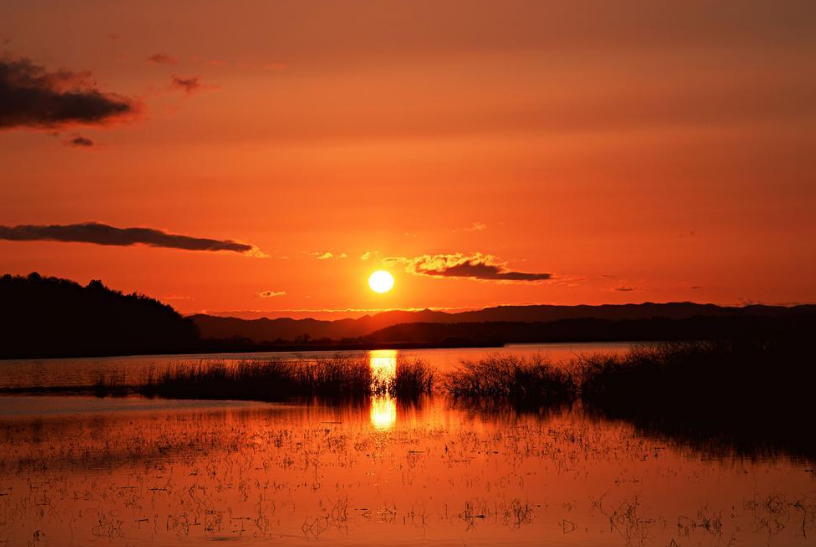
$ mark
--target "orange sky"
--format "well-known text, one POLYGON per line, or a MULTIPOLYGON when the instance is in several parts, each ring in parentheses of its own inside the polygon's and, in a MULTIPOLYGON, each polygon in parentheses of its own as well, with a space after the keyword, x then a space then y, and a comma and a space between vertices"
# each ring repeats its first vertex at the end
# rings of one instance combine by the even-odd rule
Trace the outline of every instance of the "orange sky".
POLYGON ((189 2, 4 0, 0 6, 0 38, 5 62, 26 58, 50 75, 61 69, 92 73, 70 83, 126 98, 134 107, 127 117, 62 123, 10 122, 0 129, 0 226, 102 223, 120 228, 143 227, 192 237, 244 242, 268 255, 265 259, 237 252, 0 239, 0 273, 38 272, 86 282, 95 277, 118 289, 148 293, 185 312, 245 310, 354 310, 396 308, 473 308, 501 304, 542 303, 566 304, 688 300, 726 304, 816 302, 816 3, 809 1, 554 2, 543 0, 397 1, 321 2, 252 0, 189 2), (421 275, 424 256, 449 255, 443 269, 468 260, 467 268, 486 266, 499 276, 421 275), (379 267, 394 272, 397 286, 384 296, 371 292, 365 280, 379 267), (506 273, 553 274, 549 279, 507 280, 506 273), (286 294, 263 298, 262 291, 286 294))

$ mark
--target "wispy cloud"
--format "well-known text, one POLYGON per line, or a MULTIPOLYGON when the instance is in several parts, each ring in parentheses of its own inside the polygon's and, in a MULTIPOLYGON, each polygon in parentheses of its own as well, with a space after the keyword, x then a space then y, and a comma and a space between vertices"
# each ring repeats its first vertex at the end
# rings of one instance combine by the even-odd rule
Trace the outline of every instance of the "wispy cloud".
POLYGON ((173 66, 177 64, 177 60, 173 57, 165 53, 155 53, 147 58, 148 62, 155 64, 160 64, 173 66))
POLYGON ((86 137, 76 134, 74 134, 68 139, 62 142, 64 145, 69 147, 84 148, 90 148, 95 145, 94 141, 86 137))
POLYGON ((304 252, 304 254, 315 257, 318 260, 343 259, 347 258, 349 256, 345 253, 336 254, 332 252, 328 251, 326 252, 304 252))
POLYGON ((230 240, 222 240, 194 237, 167 233, 157 229, 137 227, 133 228, 119 228, 95 222, 65 225, 34 225, 0 226, 0 239, 12 241, 51 241, 89 243, 108 246, 128 246, 139 244, 150 246, 196 251, 228 251, 256 257, 266 256, 255 246, 230 240))
POLYGON ((65 69, 49 71, 26 58, 14 59, 0 57, 0 129, 25 127, 36 128, 55 128, 73 125, 100 125, 125 119, 136 114, 140 107, 132 100, 117 94, 100 91, 93 80, 90 72, 75 72, 65 69))
POLYGON ((453 254, 424 255, 412 258, 404 257, 390 257, 383 260, 387 263, 395 263, 404 265, 406 272, 416 275, 436 277, 453 277, 477 279, 495 281, 535 283, 552 279, 554 274, 548 273, 532 273, 516 271, 509 268, 505 262, 492 255, 479 253, 468 254, 457 253, 453 254))
POLYGON ((259 298, 271 298, 284 296, 287 294, 286 291, 279 291, 268 290, 258 293, 259 298))
POLYGON ((185 93, 189 95, 203 91, 218 89, 219 86, 203 84, 199 76, 185 77, 173 76, 171 84, 171 88, 173 88, 184 91, 185 93))
POLYGON ((487 225, 481 222, 475 222, 468 228, 464 229, 465 232, 478 232, 483 231, 487 229, 487 225))

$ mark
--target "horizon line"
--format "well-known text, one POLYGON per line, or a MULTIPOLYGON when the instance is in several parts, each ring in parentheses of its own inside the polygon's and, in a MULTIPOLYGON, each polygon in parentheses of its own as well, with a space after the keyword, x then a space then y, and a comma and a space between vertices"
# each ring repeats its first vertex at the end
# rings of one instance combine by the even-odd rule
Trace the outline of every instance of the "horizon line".
POLYGON ((724 308, 745 308, 753 306, 782 307, 791 308, 801 306, 809 306, 816 305, 816 301, 812 302, 788 302, 776 303, 754 302, 743 302, 732 304, 720 304, 712 302, 699 302, 687 300, 662 301, 650 301, 618 303, 580 304, 525 303, 519 304, 495 304, 482 307, 420 307, 398 308, 351 308, 329 309, 290 309, 268 310, 253 309, 237 310, 202 310, 181 313, 186 317, 197 315, 207 315, 225 317, 236 317, 228 314, 266 314, 277 315, 289 313, 301 314, 306 313, 328 314, 335 313, 361 313, 366 315, 397 311, 410 312, 432 311, 460 313, 464 312, 485 310, 490 308, 507 307, 529 307, 538 306, 571 307, 585 306, 592 307, 608 306, 647 305, 691 304, 703 306, 714 306, 724 308))

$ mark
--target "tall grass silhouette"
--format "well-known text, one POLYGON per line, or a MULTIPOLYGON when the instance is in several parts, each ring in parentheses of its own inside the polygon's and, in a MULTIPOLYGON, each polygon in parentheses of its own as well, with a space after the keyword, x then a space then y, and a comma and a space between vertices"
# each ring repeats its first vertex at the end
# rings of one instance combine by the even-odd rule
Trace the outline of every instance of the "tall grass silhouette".
POLYGON ((463 360, 460 367, 446 376, 444 386, 447 392, 456 400, 484 404, 508 403, 517 407, 555 406, 574 401, 577 395, 577 385, 569 368, 560 366, 539 355, 524 357, 513 355, 492 354, 480 360, 463 360))
POLYGON ((312 360, 249 360, 231 364, 223 362, 204 362, 191 366, 180 366, 151 372, 143 382, 133 388, 136 393, 151 397, 276 401, 294 397, 319 397, 335 399, 361 399, 376 394, 387 394, 406 399, 416 398, 433 390, 434 372, 425 361, 398 359, 395 375, 386 379, 374 377, 367 358, 336 356, 312 360))

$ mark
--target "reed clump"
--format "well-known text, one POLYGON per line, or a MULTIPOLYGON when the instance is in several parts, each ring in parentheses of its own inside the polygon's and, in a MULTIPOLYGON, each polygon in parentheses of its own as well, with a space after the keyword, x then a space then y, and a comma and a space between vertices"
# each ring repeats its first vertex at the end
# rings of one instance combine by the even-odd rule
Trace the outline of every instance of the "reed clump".
POLYGON ((399 399, 406 400, 414 400, 423 395, 430 395, 434 390, 436 382, 435 369, 429 365, 427 361, 420 359, 404 359, 398 358, 395 374, 392 384, 391 390, 391 394, 399 399))
POLYGON ((743 340, 729 341, 675 342, 633 347, 623 356, 583 356, 576 364, 580 385, 581 398, 586 406, 611 411, 639 411, 644 408, 659 409, 663 412, 679 410, 686 416, 695 412, 715 413, 719 416, 737 413, 743 416, 753 408, 766 414, 778 408, 791 409, 805 402, 816 378, 816 370, 806 364, 810 351, 802 343, 743 340))
POLYGON ((464 360, 458 368, 446 376, 444 384, 447 391, 454 399, 468 402, 499 404, 508 403, 517 407, 557 406, 574 401, 578 393, 578 387, 570 369, 557 365, 540 355, 527 357, 512 355, 493 354, 476 361, 464 360))
POLYGON ((580 380, 580 399, 585 410, 598 416, 629 421, 645 433, 667 436, 707 449, 726 446, 740 453, 774 455, 778 450, 811 458, 816 452, 814 437, 804 433, 805 416, 813 416, 812 391, 816 381, 816 369, 810 365, 812 357, 804 339, 769 341, 741 339, 722 341, 664 343, 652 346, 635 346, 627 354, 617 357, 594 356, 582 358, 578 364, 580 380))
POLYGON ((280 360, 244 361, 233 364, 221 362, 209 362, 191 366, 169 368, 159 373, 151 372, 143 383, 136 388, 138 392, 150 397, 254 400, 268 401, 281 400, 293 397, 360 398, 370 395, 372 379, 371 370, 365 359, 338 356, 324 359, 292 361, 280 360))
POLYGON ((145 380, 134 389, 144 396, 185 399, 226 399, 272 401, 304 397, 318 397, 332 399, 361 399, 378 394, 388 394, 403 399, 415 399, 434 390, 434 372, 427 362, 419 359, 397 361, 395 374, 385 377, 375 377, 368 360, 364 358, 337 356, 312 360, 249 360, 236 363, 216 362, 203 362, 193 365, 172 367, 159 372, 151 371, 145 380))

